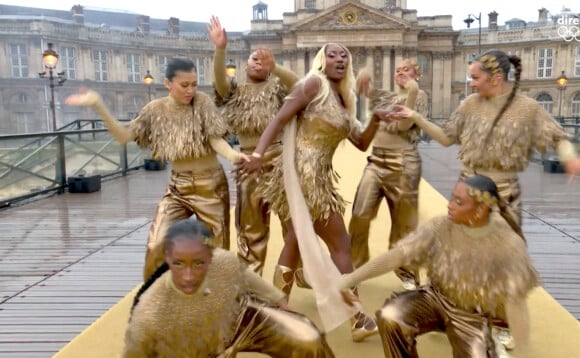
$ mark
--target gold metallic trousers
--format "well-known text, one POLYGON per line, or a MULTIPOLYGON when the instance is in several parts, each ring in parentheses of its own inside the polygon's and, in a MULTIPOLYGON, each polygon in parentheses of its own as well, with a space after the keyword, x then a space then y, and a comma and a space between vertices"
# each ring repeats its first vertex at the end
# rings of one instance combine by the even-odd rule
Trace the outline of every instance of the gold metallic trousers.
POLYGON ((505 173, 483 172, 463 169, 460 175, 460 180, 478 174, 487 176, 495 182, 500 196, 507 204, 507 213, 520 228, 522 224, 522 213, 521 190, 518 178, 517 173, 505 173))
MULTIPOLYGON (((357 189, 353 205, 352 216, 349 225, 349 232, 351 239, 351 255, 354 267, 359 267, 369 260, 369 251, 368 240, 370 223, 375 218, 382 199, 386 199, 391 220, 391 228, 389 240, 389 249, 402 238, 416 229, 418 217, 418 191, 421 174, 421 159, 417 149, 388 150, 374 147, 357 189)), ((402 268, 394 272, 402 279, 412 279, 418 277, 413 269, 407 268, 402 268)))
POLYGON ((324 336, 314 324, 305 316, 301 314, 284 310, 247 298, 247 302, 238 322, 234 335, 234 339, 230 347, 218 358, 234 358, 238 352, 256 352, 265 354, 275 358, 332 358, 334 355, 324 336))
POLYGON ((396 294, 386 300, 385 305, 376 313, 379 330, 386 358, 418 358, 416 347, 416 336, 434 331, 445 332, 452 348, 454 358, 498 358, 491 334, 491 322, 486 318, 477 314, 467 312, 457 308, 443 296, 431 287, 422 287, 417 290, 396 294))
POLYGON ((147 244, 147 250, 145 259, 144 276, 145 281, 164 261, 163 240, 168 227, 176 221, 188 218, 195 214, 198 219, 206 225, 211 232, 215 240, 215 246, 229 249, 230 244, 229 235, 229 227, 230 219, 228 183, 222 166, 218 164, 216 167, 198 171, 172 172, 167 191, 158 205, 155 217, 150 228, 147 244))
MULTIPOLYGON (((270 206, 260 196, 257 191, 259 177, 253 176, 249 176, 242 179, 237 186, 237 196, 235 212, 235 222, 237 231, 238 257, 249 266, 252 270, 261 275, 263 270, 267 252, 267 246, 270 234, 270 206)), ((270 146, 262 158, 262 170, 267 171, 271 170, 273 160, 281 155, 282 151, 282 147, 279 142, 270 146)), ((255 149, 255 147, 242 147, 241 151, 246 154, 250 155, 255 149)), ((283 228, 283 235, 285 231, 283 228)))

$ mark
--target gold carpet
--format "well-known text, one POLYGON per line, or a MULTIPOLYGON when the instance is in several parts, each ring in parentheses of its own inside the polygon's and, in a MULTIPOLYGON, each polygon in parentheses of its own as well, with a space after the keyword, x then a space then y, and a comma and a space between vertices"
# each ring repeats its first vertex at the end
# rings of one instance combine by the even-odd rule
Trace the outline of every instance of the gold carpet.
MULTIPOLYGON (((580 323, 541 288, 537 288, 532 294, 529 300, 532 337, 532 358, 541 358, 552 357, 565 358, 580 357, 580 323)), ((54 358, 90 358, 117 357, 122 348, 124 331, 128 317, 129 309, 135 290, 133 290, 57 353, 54 358)), ((350 337, 350 326, 346 323, 326 336, 337 358, 366 357, 384 357, 379 337, 375 336, 361 343, 353 343, 350 337)), ((336 170, 342 175, 341 184, 341 193, 350 201, 354 196, 355 190, 366 161, 366 154, 357 151, 348 143, 338 149, 335 162, 336 170)), ((401 284, 392 273, 382 277, 367 281, 360 286, 360 294, 363 305, 368 313, 373 314, 393 290, 401 290, 401 284)), ((436 215, 446 214, 446 199, 426 182, 422 180, 420 190, 420 203, 419 212, 421 223, 436 215)), ((445 335, 439 333, 424 335, 419 340, 418 349, 422 358, 452 357, 445 335)), ((379 212, 378 218, 373 222, 371 236, 371 251, 377 253, 386 249, 390 224, 384 203, 379 212)), ((294 309, 307 315, 319 324, 312 292, 304 289, 294 288, 289 305, 294 309)), ((264 277, 270 281, 281 245, 281 231, 279 221, 272 217, 272 233, 264 277)), ((246 353, 237 355, 242 358, 263 357, 263 355, 246 353)), ((350 214, 349 208, 345 220, 347 225, 350 214)), ((442 193, 446 196, 450 193, 442 193)))

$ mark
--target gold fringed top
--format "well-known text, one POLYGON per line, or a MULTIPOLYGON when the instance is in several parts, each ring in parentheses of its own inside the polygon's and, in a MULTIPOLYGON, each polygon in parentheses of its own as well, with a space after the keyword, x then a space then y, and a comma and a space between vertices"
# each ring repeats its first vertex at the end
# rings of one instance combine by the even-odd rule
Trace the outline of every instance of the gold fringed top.
POLYGON ((482 227, 476 228, 455 224, 445 217, 439 217, 431 220, 407 238, 399 242, 396 247, 403 249, 404 265, 413 263, 425 266, 432 286, 457 306, 469 312, 475 312, 493 317, 505 318, 504 303, 509 299, 524 299, 531 289, 538 285, 538 277, 527 251, 525 243, 499 214, 494 212, 490 217, 490 222, 482 227))
MULTIPOLYGON (((404 89, 399 89, 398 93, 385 90, 374 89, 369 92, 370 110, 373 111, 377 109, 386 109, 391 106, 396 104, 400 104, 404 105, 406 100, 407 94, 404 89)), ((389 123, 381 121, 379 128, 379 132, 386 132, 390 134, 395 134, 405 139, 410 143, 416 143, 419 138, 420 130, 418 126, 414 125, 409 129, 404 131, 399 130, 397 126, 397 122, 393 121, 389 123)), ((427 115, 427 95, 423 90, 419 90, 417 96, 414 110, 419 113, 425 118, 427 115)), ((388 143, 380 143, 380 134, 374 140, 375 145, 381 146, 388 146, 388 143)))
MULTIPOLYGON (((339 104, 335 96, 331 94, 325 99, 317 103, 310 103, 298 118, 297 123, 296 145, 294 158, 302 192, 309 208, 312 220, 327 220, 331 213, 344 214, 346 202, 335 187, 339 177, 333 169, 332 162, 334 153, 339 143, 348 137, 349 133, 358 127, 358 121, 350 116, 348 112, 339 104)), ((263 173, 258 188, 262 198, 271 204, 271 210, 278 214, 282 221, 290 220, 286 195, 286 190, 283 180, 283 167, 282 158, 275 158, 273 171, 263 173)))
POLYGON ((214 152, 209 143, 209 138, 221 138, 226 134, 227 128, 223 119, 212 100, 207 94, 198 91, 195 95, 193 106, 178 103, 169 96, 155 100, 147 104, 129 126, 138 145, 143 148, 150 147, 152 158, 160 160, 168 160, 173 161, 200 158, 214 152))
MULTIPOLYGON (((249 273, 233 252, 215 248, 205 280, 196 293, 188 296, 175 287, 170 272, 166 272, 142 295, 132 314, 125 336, 124 358, 140 357, 191 357, 204 358, 216 356, 224 351, 232 341, 238 318, 243 309, 244 296, 252 291, 253 282, 256 274, 249 273)), ((269 291, 278 291, 272 287, 268 290, 258 286, 257 296, 283 298, 283 293, 273 294, 269 291)))
POLYGON ((237 135, 248 136, 260 136, 266 128, 281 106, 287 93, 287 91, 277 76, 270 76, 269 80, 259 83, 247 83, 240 85, 232 85, 232 89, 229 94, 223 99, 224 105, 222 112, 229 128, 231 132, 237 135))
POLYGON ((561 140, 567 140, 568 136, 564 130, 534 99, 521 95, 516 95, 512 102, 497 123, 489 140, 485 142, 495 117, 507 99, 509 94, 487 99, 475 94, 466 98, 454 112, 442 128, 446 135, 460 145, 459 157, 464 166, 473 169, 516 172, 524 170, 527 166, 533 150, 536 149, 543 154, 548 147, 555 148, 561 140))

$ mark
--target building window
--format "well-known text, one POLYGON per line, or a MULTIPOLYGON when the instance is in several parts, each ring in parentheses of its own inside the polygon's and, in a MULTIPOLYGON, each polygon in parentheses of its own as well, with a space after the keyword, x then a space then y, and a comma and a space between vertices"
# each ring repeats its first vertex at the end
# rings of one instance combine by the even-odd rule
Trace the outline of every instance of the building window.
POLYGON ((553 105, 553 101, 552 96, 547 93, 541 93, 536 97, 536 101, 549 113, 552 113, 553 105))
POLYGON ((24 78, 28 77, 28 60, 26 50, 26 46, 23 44, 10 44, 9 49, 10 47, 10 55, 12 77, 19 78, 24 78))
POLYGON ((166 56, 159 56, 159 67, 160 79, 165 79, 165 73, 167 68, 167 64, 168 64, 171 58, 172 57, 166 56))
POLYGON ((392 9, 396 7, 396 0, 385 0, 385 8, 388 9, 392 9))
POLYGON ((574 75, 576 76, 580 76, 580 45, 578 45, 577 47, 576 45, 575 56, 574 75))
POLYGON ((429 62, 429 58, 425 55, 419 54, 417 58, 417 63, 421 72, 421 76, 425 76, 425 75, 430 73, 429 62))
POLYGON ((194 58, 193 61, 197 70, 197 79, 198 85, 201 85, 206 83, 205 78, 205 62, 204 58, 194 58))
POLYGON ((108 55, 106 51, 97 51, 99 50, 93 52, 93 58, 95 70, 95 80, 98 81, 104 81, 102 82, 108 81, 108 55))
POLYGON ((305 0, 305 6, 304 4, 305 9, 316 9, 316 0, 305 0))
POLYGON ((571 109, 571 116, 576 117, 580 117, 580 92, 576 93, 572 100, 571 109))
POLYGON ((553 60, 552 55, 554 50, 550 48, 543 48, 538 50, 537 74, 537 78, 548 78, 552 77, 552 70, 553 60))
MULTIPOLYGON (((508 74, 508 80, 515 80, 515 69, 512 65, 508 74)), ((510 56, 516 56, 521 58, 519 50, 510 50, 506 53, 510 56)))
POLYGON ((138 83, 142 81, 141 74, 141 58, 139 54, 127 54, 127 62, 128 78, 128 82, 134 83, 138 83))
POLYGON ((59 62, 60 66, 65 73, 65 77, 68 79, 75 80, 76 78, 76 63, 75 48, 71 47, 64 47, 60 49, 59 58, 59 62))

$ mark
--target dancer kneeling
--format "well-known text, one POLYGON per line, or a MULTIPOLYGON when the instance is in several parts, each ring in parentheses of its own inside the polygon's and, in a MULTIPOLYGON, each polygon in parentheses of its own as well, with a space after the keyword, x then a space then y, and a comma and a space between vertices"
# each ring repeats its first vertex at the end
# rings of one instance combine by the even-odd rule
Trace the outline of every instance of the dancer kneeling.
POLYGON ((509 215, 505 215, 505 206, 499 197, 495 183, 488 177, 478 175, 457 182, 448 205, 448 215, 434 218, 398 243, 392 250, 375 258, 343 278, 340 287, 345 301, 352 302, 353 298, 348 288, 362 281, 385 273, 407 264, 417 264, 426 267, 431 283, 417 290, 393 295, 377 313, 379 329, 386 357, 417 357, 416 336, 433 331, 442 331, 446 333, 453 350, 453 357, 498 357, 491 331, 493 318, 500 317, 508 322, 517 344, 515 352, 517 357, 528 357, 529 344, 528 339, 529 328, 526 296, 538 283, 537 273, 533 267, 524 242, 513 228, 517 227, 509 215))
POLYGON ((234 357, 239 352, 258 352, 274 357, 306 357, 317 358, 334 357, 324 337, 313 323, 303 315, 286 310, 286 302, 284 294, 242 264, 233 252, 213 247, 210 232, 201 222, 189 219, 176 222, 168 229, 164 242, 166 261, 140 289, 134 300, 131 317, 126 333, 123 357, 234 357))

